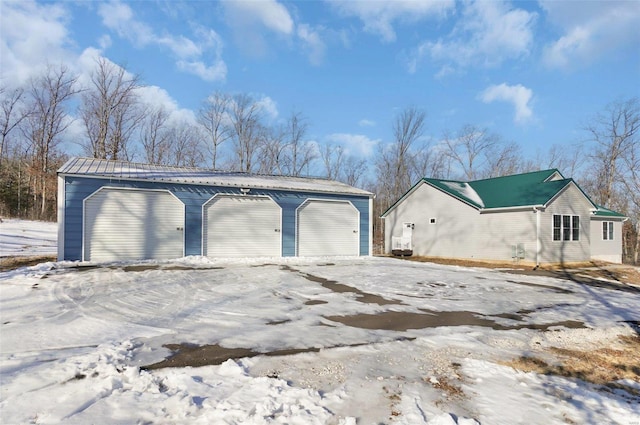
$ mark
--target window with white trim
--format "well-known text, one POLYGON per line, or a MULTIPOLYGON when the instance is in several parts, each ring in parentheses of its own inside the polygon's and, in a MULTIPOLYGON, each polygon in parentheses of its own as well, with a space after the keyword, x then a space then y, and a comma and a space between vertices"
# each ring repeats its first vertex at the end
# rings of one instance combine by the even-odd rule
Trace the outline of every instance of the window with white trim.
POLYGON ((614 233, 613 222, 609 221, 605 221, 604 223, 603 221, 602 232, 603 240, 613 240, 614 238, 614 233))
POLYGON ((580 217, 576 215, 565 215, 553 214, 553 241, 579 241, 580 231, 580 217))

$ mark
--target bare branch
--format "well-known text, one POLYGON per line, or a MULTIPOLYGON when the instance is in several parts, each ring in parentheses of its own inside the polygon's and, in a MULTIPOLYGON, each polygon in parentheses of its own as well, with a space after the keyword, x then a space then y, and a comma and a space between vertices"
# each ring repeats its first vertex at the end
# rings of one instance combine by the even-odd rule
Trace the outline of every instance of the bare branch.
POLYGON ((219 147, 226 141, 232 138, 231 120, 229 114, 229 109, 231 105, 231 99, 229 95, 219 92, 215 92, 205 100, 202 106, 198 112, 198 121, 203 128, 206 136, 208 140, 207 147, 211 154, 212 160, 212 168, 216 169, 218 166, 219 147))
POLYGON ((126 155, 128 142, 142 120, 144 115, 144 109, 140 107, 136 90, 141 87, 137 75, 129 76, 125 68, 112 63, 104 58, 98 58, 96 62, 96 68, 91 77, 91 85, 82 97, 80 112, 85 127, 88 143, 85 147, 86 152, 95 158, 108 159, 117 159, 126 155))

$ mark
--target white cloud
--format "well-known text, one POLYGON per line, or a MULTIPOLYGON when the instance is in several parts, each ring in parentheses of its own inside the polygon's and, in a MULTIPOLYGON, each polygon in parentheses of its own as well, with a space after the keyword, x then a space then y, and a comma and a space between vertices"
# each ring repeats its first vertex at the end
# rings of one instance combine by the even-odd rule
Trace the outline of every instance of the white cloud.
POLYGON ((318 65, 323 62, 326 51, 326 45, 321 36, 323 27, 313 27, 309 24, 301 23, 296 24, 287 8, 276 0, 249 1, 243 0, 223 1, 221 4, 225 12, 226 22, 233 31, 235 41, 245 54, 257 57, 265 56, 269 50, 266 34, 272 33, 289 42, 294 41, 299 42, 296 46, 300 46, 311 64, 318 65))
POLYGON ((376 125, 376 122, 372 120, 366 119, 361 119, 358 123, 359 126, 364 127, 372 127, 376 125))
POLYGON ((222 5, 233 18, 242 22, 242 24, 261 24, 266 28, 277 33, 288 34, 292 34, 294 27, 294 22, 285 6, 274 0, 248 1, 243 0, 223 1, 222 5))
POLYGON ((533 94, 532 90, 519 84, 511 86, 503 83, 502 84, 489 86, 479 96, 480 100, 486 103, 491 103, 495 101, 501 101, 511 103, 515 109, 515 114, 514 121, 517 123, 523 123, 529 121, 533 116, 533 112, 529 104, 532 98, 533 94))
POLYGON ((264 96, 259 99, 256 102, 260 107, 265 114, 268 119, 274 120, 278 117, 279 113, 278 111, 276 102, 268 96, 264 96))
POLYGON ((244 53, 257 57, 263 57, 268 50, 264 32, 271 32, 281 36, 288 37, 294 33, 294 22, 286 7, 274 0, 251 1, 241 0, 225 1, 220 3, 224 10, 226 21, 233 32, 235 41, 244 53))
POLYGON ((326 137, 328 141, 335 143, 344 148, 347 154, 359 156, 368 157, 372 155, 375 147, 378 143, 378 140, 373 140, 364 135, 341 133, 334 133, 326 137))
POLYGON ((456 5, 454 0, 427 1, 413 0, 385 1, 381 0, 371 1, 354 1, 328 0, 342 15, 359 18, 363 22, 365 31, 379 35, 385 43, 395 41, 396 35, 393 25, 398 22, 415 22, 431 16, 443 16, 456 5))
POLYGON ((314 65, 320 65, 324 59, 326 49, 326 45, 322 40, 318 31, 306 24, 299 24, 297 30, 297 35, 305 47, 310 63, 314 65))
POLYGON ((100 46, 101 50, 105 50, 112 46, 112 42, 111 37, 107 34, 105 34, 98 39, 98 45, 100 46))
POLYGON ((202 47, 197 44, 192 40, 181 35, 177 36, 165 35, 158 38, 155 42, 166 47, 179 58, 197 57, 202 55, 202 47))
POLYGON ((49 61, 53 66, 61 62, 70 62, 72 55, 66 50, 70 42, 66 26, 69 19, 68 10, 61 4, 50 3, 40 4, 32 1, 10 2, 3 1, 1 6, 0 21, 0 56, 2 63, 0 75, 3 84, 12 85, 20 85, 44 69, 49 61))
POLYGON ((101 3, 98 10, 105 26, 114 31, 121 37, 127 39, 140 49, 150 45, 157 45, 165 47, 175 56, 178 69, 197 76, 207 81, 225 80, 227 71, 226 65, 222 59, 222 41, 215 31, 196 26, 194 31, 195 40, 181 35, 164 34, 159 35, 147 24, 136 19, 130 6, 119 1, 114 1, 107 3, 101 3), (202 57, 212 50, 214 59, 210 63, 206 63, 202 57))
POLYGON ((533 25, 537 17, 535 13, 522 9, 512 8, 507 2, 493 1, 479 1, 463 3, 462 15, 449 35, 436 41, 425 41, 416 48, 407 63, 409 72, 415 72, 419 63, 427 56, 437 62, 443 63, 443 67, 438 74, 441 77, 454 72, 453 64, 461 68, 472 66, 494 67, 509 59, 519 58, 528 55, 533 43, 533 25))
POLYGON ((169 114, 169 121, 172 123, 185 122, 196 125, 197 120, 194 112, 189 109, 180 108, 178 104, 169 94, 166 90, 157 86, 144 86, 137 89, 137 92, 140 97, 140 100, 143 104, 153 108, 163 107, 165 111, 169 114))
POLYGON ((541 5, 546 12, 549 20, 563 30, 564 34, 553 42, 545 46, 543 54, 544 63, 551 68, 570 68, 594 61, 603 56, 629 46, 637 51, 640 40, 640 33, 638 29, 640 22, 640 2, 634 1, 618 1, 612 0, 605 2, 580 2, 579 7, 573 2, 542 1, 541 5))
POLYGON ((217 62, 209 66, 207 66, 203 61, 184 61, 180 60, 176 62, 177 69, 197 76, 206 81, 214 81, 221 80, 227 71, 226 66, 223 62, 217 62))
POLYGON ((130 6, 117 0, 115 1, 100 3, 98 10, 98 14, 102 17, 103 23, 107 28, 115 31, 119 36, 129 40, 138 47, 143 47, 153 42, 155 37, 152 29, 144 23, 136 20, 130 6))

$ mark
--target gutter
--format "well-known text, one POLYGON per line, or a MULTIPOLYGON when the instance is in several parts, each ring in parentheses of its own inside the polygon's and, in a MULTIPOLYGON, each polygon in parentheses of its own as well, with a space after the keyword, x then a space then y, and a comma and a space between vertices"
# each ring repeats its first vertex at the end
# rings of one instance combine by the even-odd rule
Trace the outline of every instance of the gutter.
POLYGON ((526 211, 532 208, 534 212, 537 211, 544 211, 547 207, 544 205, 524 205, 522 206, 505 207, 487 208, 483 208, 479 210, 480 214, 486 213, 503 212, 526 211))

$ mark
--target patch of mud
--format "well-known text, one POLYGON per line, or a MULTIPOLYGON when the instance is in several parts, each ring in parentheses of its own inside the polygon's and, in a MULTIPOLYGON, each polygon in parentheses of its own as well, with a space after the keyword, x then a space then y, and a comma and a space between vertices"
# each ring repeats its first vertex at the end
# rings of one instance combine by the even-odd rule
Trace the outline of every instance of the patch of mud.
POLYGON ((405 331, 412 329, 420 329, 450 326, 475 326, 486 327, 496 330, 507 330, 532 329, 545 331, 553 327, 561 326, 574 329, 587 327, 583 322, 570 320, 545 324, 522 324, 510 326, 500 324, 478 313, 467 311, 445 311, 441 312, 421 309, 424 313, 404 312, 389 311, 376 314, 360 314, 348 316, 325 316, 326 319, 352 327, 374 330, 405 331))
POLYGON ((284 264, 280 269, 289 271, 298 274, 308 280, 319 284, 325 288, 337 293, 353 293, 357 296, 356 300, 364 303, 382 305, 405 305, 404 303, 398 300, 393 300, 387 299, 378 295, 367 293, 353 287, 339 283, 335 281, 324 278, 307 273, 302 272, 284 264))
POLYGON ((141 272, 154 270, 173 271, 213 270, 221 270, 225 267, 218 266, 206 267, 202 267, 183 265, 142 264, 123 265, 109 264, 105 265, 97 264, 75 264, 70 266, 66 266, 62 268, 55 268, 43 275, 41 278, 46 279, 48 275, 71 272, 81 272, 92 271, 98 269, 117 270, 121 270, 125 272, 141 272))
POLYGON ((305 353, 311 353, 319 352, 321 348, 286 349, 263 353, 244 348, 229 348, 223 347, 217 344, 200 346, 189 344, 168 344, 164 346, 175 353, 166 359, 153 364, 141 367, 140 370, 151 370, 172 367, 197 367, 213 365, 219 365, 230 359, 235 359, 262 355, 271 356, 284 356, 305 353))
POLYGON ((574 291, 549 285, 530 283, 531 282, 518 281, 508 280, 505 282, 509 283, 538 288, 546 289, 555 292, 563 294, 570 294, 574 293, 574 291))
POLYGON ((521 321, 525 318, 524 317, 536 311, 537 310, 520 310, 514 313, 505 313, 495 314, 491 316, 501 318, 517 321, 521 321))
POLYGON ((329 302, 322 300, 309 300, 304 303, 304 305, 309 305, 307 306, 315 305, 326 304, 329 302))
POLYGON ((265 323, 268 325, 278 325, 291 322, 292 321, 287 319, 285 320, 276 321, 272 321, 265 323))
MULTIPOLYGON (((213 365, 219 365, 230 359, 238 359, 246 357, 266 356, 271 357, 287 356, 305 353, 317 353, 321 350, 348 347, 354 348, 369 345, 369 343, 357 343, 345 345, 339 345, 319 348, 315 347, 296 349, 285 349, 266 352, 258 352, 251 349, 241 348, 229 348, 223 347, 217 344, 199 346, 194 344, 182 343, 180 344, 166 344, 165 347, 172 351, 172 355, 161 361, 153 364, 139 367, 142 370, 152 370, 171 367, 197 367, 213 365)), ((416 338, 399 337, 393 341, 412 341, 416 338)), ((275 375, 273 377, 279 377, 277 372, 269 375, 275 375)))

